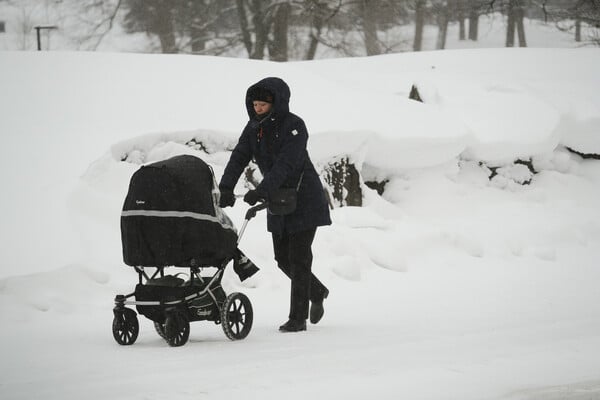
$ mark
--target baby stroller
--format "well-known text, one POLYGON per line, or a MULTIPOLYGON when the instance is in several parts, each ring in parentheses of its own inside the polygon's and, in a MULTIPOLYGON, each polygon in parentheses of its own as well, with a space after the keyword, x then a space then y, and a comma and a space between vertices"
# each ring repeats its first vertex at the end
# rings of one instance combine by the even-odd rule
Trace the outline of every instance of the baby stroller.
POLYGON ((253 311, 249 298, 242 293, 226 294, 221 285, 224 270, 233 258, 234 270, 242 281, 259 270, 237 247, 248 221, 267 206, 263 203, 249 209, 239 237, 230 220, 218 206, 218 190, 212 170, 202 159, 188 155, 182 155, 141 167, 132 177, 121 217, 121 230, 124 262, 138 272, 138 282, 133 293, 116 296, 112 329, 114 338, 120 345, 131 345, 136 341, 139 331, 139 324, 136 312, 126 306, 135 306, 138 313, 153 321, 156 331, 171 346, 181 346, 187 342, 190 331, 190 322, 205 320, 220 324, 226 336, 232 340, 244 339, 250 332, 253 320, 253 311), (164 274, 168 267, 188 268, 187 280, 182 278, 183 272, 172 275, 164 274), (204 276, 200 273, 208 267, 217 269, 213 276, 204 276))

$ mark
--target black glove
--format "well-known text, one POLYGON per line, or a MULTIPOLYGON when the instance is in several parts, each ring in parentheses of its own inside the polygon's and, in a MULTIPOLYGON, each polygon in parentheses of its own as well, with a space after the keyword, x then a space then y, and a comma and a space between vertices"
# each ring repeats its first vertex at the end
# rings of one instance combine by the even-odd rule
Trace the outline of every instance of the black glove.
POLYGON ((233 193, 233 190, 229 189, 222 189, 221 192, 220 196, 219 207, 223 208, 233 206, 235 202, 235 197, 233 193))
POLYGON ((253 206, 260 200, 264 198, 264 197, 259 194, 257 190, 251 190, 246 193, 246 194, 243 199, 245 202, 252 206, 253 206))

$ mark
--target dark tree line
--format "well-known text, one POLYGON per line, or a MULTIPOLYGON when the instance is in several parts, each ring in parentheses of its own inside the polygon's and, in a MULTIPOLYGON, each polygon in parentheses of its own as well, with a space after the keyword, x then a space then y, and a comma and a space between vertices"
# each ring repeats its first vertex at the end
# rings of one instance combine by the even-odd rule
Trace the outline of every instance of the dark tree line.
POLYGON ((231 33, 238 27, 235 18, 235 5, 230 1, 174 0, 122 0, 122 7, 126 10, 124 28, 129 32, 144 32, 150 35, 155 35, 159 40, 162 53, 173 53, 184 52, 199 53, 204 52, 207 40, 217 41, 221 44, 212 50, 213 54, 218 54, 223 49, 235 43, 237 38, 231 33))
POLYGON ((234 48, 244 48, 249 58, 282 61, 290 59, 314 59, 320 46, 333 49, 345 55, 374 55, 397 51, 398 45, 383 37, 389 30, 403 26, 413 25, 412 50, 422 50, 425 25, 435 25, 438 29, 436 48, 445 49, 449 24, 458 24, 459 40, 478 40, 479 21, 482 14, 503 13, 506 23, 506 47, 527 45, 524 21, 525 17, 556 22, 561 29, 574 29, 576 40, 581 40, 582 24, 600 28, 600 0, 119 0, 119 6, 125 14, 125 27, 128 32, 143 32, 158 38, 161 53, 184 53, 221 55, 234 48))

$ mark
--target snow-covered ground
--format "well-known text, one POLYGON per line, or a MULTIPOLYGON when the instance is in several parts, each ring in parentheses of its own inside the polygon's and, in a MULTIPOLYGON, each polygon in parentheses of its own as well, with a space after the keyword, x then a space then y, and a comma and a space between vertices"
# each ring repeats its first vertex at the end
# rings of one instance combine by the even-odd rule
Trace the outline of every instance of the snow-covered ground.
MULTIPOLYGON (((225 58, 95 53, 0 53, 0 119, 3 223, 0 227, 0 316, 4 324, 0 336, 0 399, 100 399, 295 398, 476 399, 600 399, 600 207, 600 162, 569 153, 566 146, 583 153, 600 153, 600 52, 592 49, 490 49, 435 52, 282 64, 225 58), (117 346, 111 335, 113 297, 132 290, 138 276, 121 262, 119 212, 132 174, 141 164, 183 153, 195 154, 213 165, 219 177, 246 117, 242 99, 248 85, 265 76, 282 76, 292 88, 291 108, 307 120, 312 158, 320 168, 334 157, 348 155, 365 179, 388 180, 383 197, 365 188, 365 207, 334 209, 332 226, 319 229, 314 246, 314 271, 331 289, 323 321, 302 334, 280 334, 276 329, 287 317, 289 284, 275 266, 263 214, 251 222, 240 247, 261 267, 261 273, 242 284, 229 269, 223 281, 227 292, 242 291, 250 297, 255 311, 255 326, 247 339, 231 343, 214 323, 192 322, 190 342, 180 348, 170 348, 155 332, 149 320, 141 319, 140 339, 132 347, 117 346), (407 100, 411 85, 416 84, 426 104, 407 100), (194 138, 203 142, 210 154, 184 145, 194 138), (536 175, 514 159, 532 160, 536 175), (498 173, 490 182, 491 167, 498 173)), ((240 225, 246 208, 241 202, 226 212, 240 225)))

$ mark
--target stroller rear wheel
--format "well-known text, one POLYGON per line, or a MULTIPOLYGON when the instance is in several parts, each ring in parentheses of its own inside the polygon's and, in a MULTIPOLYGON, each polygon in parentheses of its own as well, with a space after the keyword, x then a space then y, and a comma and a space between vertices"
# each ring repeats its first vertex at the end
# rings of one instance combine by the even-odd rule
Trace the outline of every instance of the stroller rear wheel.
MULTIPOLYGON (((168 312, 165 322, 164 329, 165 339, 169 345, 169 346, 176 347, 184 345, 188 341, 190 330, 189 320, 179 311, 168 312)), ((160 333, 157 327, 157 331, 160 333)))
POLYGON ((136 341, 139 331, 139 323, 135 311, 124 307, 114 309, 114 316, 112 326, 113 337, 120 345, 131 345, 136 341))
POLYGON ((249 333, 251 329, 253 320, 253 311, 250 301, 247 296, 241 293, 231 293, 226 299, 221 309, 221 322, 222 328, 226 336, 231 340, 240 340, 245 338, 249 333))

